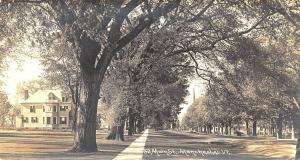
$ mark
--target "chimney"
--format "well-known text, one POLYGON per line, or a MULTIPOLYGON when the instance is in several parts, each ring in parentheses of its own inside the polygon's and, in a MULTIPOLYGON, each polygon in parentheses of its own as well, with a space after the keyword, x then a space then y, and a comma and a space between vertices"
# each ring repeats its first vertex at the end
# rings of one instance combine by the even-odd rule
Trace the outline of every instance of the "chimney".
POLYGON ((29 98, 29 94, 28 90, 25 90, 24 93, 24 100, 25 100, 29 98))

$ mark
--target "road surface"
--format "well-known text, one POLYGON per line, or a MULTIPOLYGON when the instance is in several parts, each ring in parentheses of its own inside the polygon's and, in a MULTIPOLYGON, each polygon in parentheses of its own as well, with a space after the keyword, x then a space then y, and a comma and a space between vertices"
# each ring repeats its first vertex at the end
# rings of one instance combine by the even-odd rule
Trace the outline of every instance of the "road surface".
POLYGON ((197 135, 193 134, 183 133, 172 131, 161 131, 155 132, 153 131, 149 133, 145 147, 143 159, 148 160, 159 160, 161 159, 166 160, 182 160, 195 159, 199 160, 201 159, 224 160, 254 160, 272 160, 283 160, 292 159, 293 155, 294 155, 293 151, 289 153, 282 149, 277 147, 282 147, 285 149, 288 147, 292 148, 295 142, 279 142, 273 139, 264 138, 246 137, 238 137, 202 135, 197 135), (263 144, 265 148, 256 151, 250 152, 249 146, 258 146, 263 144), (274 147, 273 149, 267 147, 274 147), (275 154, 275 150, 277 151, 275 154), (277 153, 279 149, 279 153, 277 153))

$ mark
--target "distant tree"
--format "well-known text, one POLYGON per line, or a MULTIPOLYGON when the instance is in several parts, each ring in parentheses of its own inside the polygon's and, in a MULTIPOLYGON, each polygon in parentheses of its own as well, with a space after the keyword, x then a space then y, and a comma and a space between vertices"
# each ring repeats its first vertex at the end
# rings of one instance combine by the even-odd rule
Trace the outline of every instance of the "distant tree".
POLYGON ((0 126, 3 127, 6 125, 7 125, 7 123, 9 119, 9 114, 10 110, 12 107, 10 103, 8 102, 8 98, 6 94, 4 92, 0 92, 0 126))
POLYGON ((224 123, 224 121, 234 121, 235 118, 253 122, 253 134, 256 135, 256 124, 258 120, 269 120, 273 117, 277 117, 276 122, 278 135, 282 135, 282 121, 285 119, 290 119, 297 108, 297 98, 299 93, 297 92, 299 77, 298 73, 299 65, 299 56, 293 42, 293 37, 289 35, 289 41, 279 41, 270 43, 267 45, 259 44, 260 39, 239 38, 233 41, 228 41, 229 45, 223 46, 210 55, 214 68, 210 69, 218 72, 214 74, 207 75, 208 79, 207 100, 206 98, 207 110, 204 110, 211 119, 213 123, 224 123))
POLYGON ((200 97, 196 99, 195 100, 187 110, 187 111, 183 118, 183 123, 181 124, 185 127, 186 127, 190 128, 199 132, 200 131, 199 128, 205 125, 204 117, 205 111, 202 109, 204 109, 203 102, 204 98, 202 97, 200 97))
POLYGON ((47 89, 48 85, 46 80, 42 80, 38 79, 37 80, 33 80, 23 81, 19 82, 16 87, 16 96, 17 98, 21 98, 24 99, 24 95, 25 93, 23 92, 27 90, 29 94, 33 94, 39 90, 47 89))
MULTIPOLYGON (((123 105, 128 110, 125 117, 123 112, 119 117, 123 117, 123 121, 128 120, 128 134, 131 135, 136 132, 141 132, 145 125, 149 124, 148 120, 144 121, 146 116, 151 114, 151 118, 155 119, 155 116, 151 113, 147 111, 149 109, 162 119, 161 123, 164 124, 169 123, 169 125, 177 120, 177 115, 180 110, 179 105, 183 102, 183 98, 186 94, 186 79, 191 72, 191 68, 180 66, 180 64, 188 64, 189 62, 187 56, 177 55, 167 57, 163 53, 164 49, 163 46, 159 46, 154 39, 145 37, 137 39, 125 48, 122 51, 115 59, 112 63, 108 71, 102 87, 103 96, 107 104, 122 92, 127 93, 124 97, 126 100, 123 105), (157 103, 149 104, 148 98, 152 98, 152 101, 160 99, 160 104, 157 103), (137 44, 143 44, 143 41, 147 41, 146 45, 137 46, 137 44), (161 52, 161 54, 153 54, 153 52, 161 52), (178 64, 178 66, 169 64, 178 64)), ((114 134, 116 128, 114 127, 110 132, 114 134)), ((115 136, 109 136, 109 138, 115 138, 115 136)))

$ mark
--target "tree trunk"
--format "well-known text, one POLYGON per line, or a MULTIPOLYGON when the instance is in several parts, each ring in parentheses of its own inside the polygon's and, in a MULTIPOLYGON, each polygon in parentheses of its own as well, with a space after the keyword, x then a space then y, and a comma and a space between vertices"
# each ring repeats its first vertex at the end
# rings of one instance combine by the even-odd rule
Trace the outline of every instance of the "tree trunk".
POLYGON ((133 109, 131 108, 129 108, 128 114, 129 118, 128 116, 129 121, 128 119, 129 123, 128 121, 128 135, 131 136, 134 134, 134 128, 135 118, 135 114, 133 113, 133 109))
POLYGON ((136 127, 136 133, 140 134, 141 133, 144 131, 144 123, 142 115, 142 107, 141 100, 141 96, 138 90, 136 90, 137 104, 137 112, 135 118, 136 116, 136 122, 137 120, 136 127))
POLYGON ((224 135, 224 123, 221 123, 221 135, 224 135))
POLYGON ((229 132, 228 129, 228 123, 226 123, 225 126, 225 133, 227 136, 229 132))
POLYGON ((134 121, 133 125, 134 123, 133 130, 133 134, 137 134, 137 129, 136 125, 137 127, 136 115, 135 113, 134 117, 134 121))
MULTIPOLYGON (((298 133, 297 139, 298 137, 297 142, 296 151, 295 160, 299 160, 300 158, 300 118, 299 109, 298 110, 298 111, 295 115, 293 122, 294 128, 293 126, 294 130, 296 130, 298 133)), ((299 107, 299 102, 298 100, 296 101, 297 103, 298 109, 299 107)))
POLYGON ((276 137, 276 127, 272 127, 272 136, 275 137, 276 137))
POLYGON ((296 151, 295 160, 299 160, 300 158, 300 131, 298 128, 298 138, 296 147, 296 151))
POLYGON ((113 140, 124 141, 124 124, 120 124, 122 125, 117 125, 113 126, 111 130, 110 129, 110 133, 107 138, 109 140, 113 140))
POLYGON ((276 123, 277 137, 278 139, 282 139, 283 138, 282 133, 282 114, 279 114, 278 118, 276 119, 276 123))
POLYGON ((249 120, 247 120, 245 121, 246 125, 246 134, 249 135, 249 120))
POLYGON ((96 124, 97 116, 97 108, 99 96, 100 89, 100 85, 99 81, 96 80, 96 76, 84 76, 85 78, 83 82, 80 94, 80 104, 78 108, 77 114, 77 118, 76 127, 74 131, 74 142, 73 147, 70 151, 79 152, 93 152, 97 151, 96 136, 96 130, 97 122, 96 124))
POLYGON ((96 130, 97 122, 96 124, 97 116, 97 108, 99 96, 100 88, 100 81, 97 79, 96 74, 91 73, 93 74, 83 74, 83 81, 80 94, 80 101, 78 104, 77 109, 76 122, 76 126, 74 130, 74 143, 72 148, 71 151, 78 152, 93 152, 97 151, 96 136, 96 130))
POLYGON ((256 131, 257 133, 257 124, 256 126, 257 122, 255 119, 253 122, 253 127, 252 125, 253 129, 252 134, 253 136, 257 136, 256 131))
POLYGON ((229 127, 229 135, 232 135, 232 130, 231 121, 230 119, 228 123, 229 127))
POLYGON ((265 127, 264 130, 264 135, 267 135, 267 127, 265 127))
POLYGON ((77 117, 78 105, 76 104, 75 103, 71 109, 69 119, 69 125, 71 128, 73 133, 75 134, 76 128, 77 122, 76 124, 77 120, 77 117))
POLYGON ((129 130, 129 124, 128 120, 129 122, 128 118, 126 118, 125 123, 125 127, 124 128, 125 130, 129 130))
POLYGON ((212 133, 211 129, 212 131, 212 125, 209 125, 208 128, 209 129, 208 132, 210 135, 212 133))
POLYGON ((143 123, 143 118, 139 115, 137 119, 137 133, 139 133, 139 134, 143 132, 144 130, 144 123, 143 125, 144 121, 143 123))

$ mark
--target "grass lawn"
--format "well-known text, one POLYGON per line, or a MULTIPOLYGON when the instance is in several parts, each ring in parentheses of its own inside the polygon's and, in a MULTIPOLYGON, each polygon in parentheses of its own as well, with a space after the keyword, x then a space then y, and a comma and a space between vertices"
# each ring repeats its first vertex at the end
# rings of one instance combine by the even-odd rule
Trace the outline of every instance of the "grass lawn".
POLYGON ((0 130, 0 159, 6 160, 7 159, 43 159, 41 158, 50 159, 112 159, 119 153, 133 142, 139 135, 131 136, 133 137, 125 136, 125 142, 106 140, 107 132, 103 130, 97 131, 97 141, 99 152, 95 153, 74 153, 66 152, 72 147, 73 141, 73 137, 70 132, 64 131, 16 131, 10 130, 8 131, 0 130))

